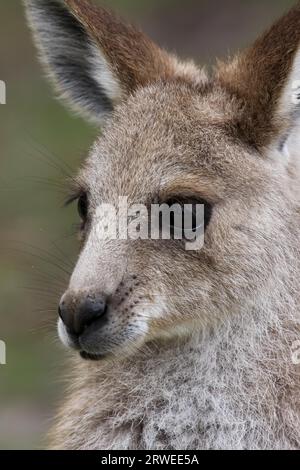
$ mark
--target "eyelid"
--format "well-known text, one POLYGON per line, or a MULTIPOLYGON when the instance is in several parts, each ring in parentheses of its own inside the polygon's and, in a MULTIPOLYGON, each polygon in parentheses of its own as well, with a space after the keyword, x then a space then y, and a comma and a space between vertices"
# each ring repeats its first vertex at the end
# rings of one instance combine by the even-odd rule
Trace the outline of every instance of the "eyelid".
POLYGON ((204 205, 213 205, 210 201, 203 197, 199 195, 189 195, 181 194, 183 195, 174 194, 160 201, 160 205, 164 203, 170 205, 174 204, 178 204, 182 206, 187 205, 193 205, 197 204, 204 205))
POLYGON ((67 197, 64 203, 64 207, 66 207, 70 205, 74 202, 80 199, 82 196, 87 195, 87 191, 86 191, 83 189, 78 189, 80 190, 76 190, 68 196, 67 197))
POLYGON ((180 203, 189 203, 189 201, 197 201, 209 204, 214 205, 218 202, 218 198, 213 198, 212 196, 199 191, 194 191, 183 189, 184 190, 170 191, 163 191, 158 195, 157 200, 161 203, 166 202, 173 199, 178 201, 180 203))
POLYGON ((70 195, 72 196, 68 196, 64 203, 64 207, 68 207, 70 205, 78 199, 79 199, 80 196, 76 195, 70 195))

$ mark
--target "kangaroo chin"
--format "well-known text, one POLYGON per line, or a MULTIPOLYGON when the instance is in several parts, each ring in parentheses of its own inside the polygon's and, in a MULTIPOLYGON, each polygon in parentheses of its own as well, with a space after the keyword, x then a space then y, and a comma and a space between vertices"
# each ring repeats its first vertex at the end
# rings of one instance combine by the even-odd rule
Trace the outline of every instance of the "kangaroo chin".
POLYGON ((110 12, 85 0, 24 0, 27 14, 42 61, 61 97, 80 113, 101 127, 101 134, 88 153, 76 179, 70 201, 77 201, 81 225, 80 231, 81 249, 67 289, 60 301, 58 330, 61 340, 73 353, 71 364, 74 375, 50 436, 50 448, 58 449, 300 449, 300 371, 294 354, 300 333, 299 297, 300 253, 300 144, 299 140, 300 10, 299 4, 279 20, 249 48, 232 59, 218 64, 210 75, 190 61, 184 62, 160 48, 145 35, 110 12), (149 222, 148 209, 158 205, 173 211, 168 219, 169 239, 163 236, 165 228, 159 217, 157 237, 123 236, 99 237, 99 230, 112 228, 111 219, 122 211, 118 205, 123 198, 138 211, 129 213, 128 232, 142 235, 145 221, 149 222), (196 250, 177 223, 190 213, 190 234, 201 232, 196 250), (114 208, 104 217, 101 211, 107 206, 114 208), (196 216, 200 206, 203 216, 200 225, 196 216))

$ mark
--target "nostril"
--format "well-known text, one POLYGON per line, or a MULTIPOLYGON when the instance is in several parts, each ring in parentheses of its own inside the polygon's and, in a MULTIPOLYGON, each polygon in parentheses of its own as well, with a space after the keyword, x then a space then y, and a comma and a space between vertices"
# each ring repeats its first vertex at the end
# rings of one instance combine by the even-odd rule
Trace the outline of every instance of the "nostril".
POLYGON ((64 320, 63 315, 64 317, 64 310, 65 302, 63 301, 62 300, 59 304, 58 308, 58 312, 59 316, 62 320, 64 320))
POLYGON ((65 294, 61 300, 58 309, 59 316, 70 334, 76 336, 82 334, 84 330, 98 320, 106 315, 107 311, 107 303, 104 296, 93 294, 88 295, 80 298, 73 295, 65 294))
POLYGON ((86 326, 87 326, 103 316, 104 316, 107 310, 107 305, 105 301, 101 300, 95 301, 94 299, 93 301, 89 300, 84 307, 86 310, 86 326))
POLYGON ((106 300, 102 297, 95 297, 90 295, 85 298, 81 303, 80 307, 75 316, 74 323, 74 327, 77 334, 81 334, 84 330, 84 329, 88 327, 101 318, 104 317, 107 311, 107 304, 106 300))
POLYGON ((58 312, 59 316, 66 326, 69 322, 68 314, 68 310, 65 307, 65 302, 63 301, 61 301, 58 307, 58 312))
POLYGON ((102 298, 98 299, 92 296, 88 296, 85 302, 85 306, 92 312, 96 312, 103 313, 103 312, 106 308, 106 301, 103 299, 102 298))

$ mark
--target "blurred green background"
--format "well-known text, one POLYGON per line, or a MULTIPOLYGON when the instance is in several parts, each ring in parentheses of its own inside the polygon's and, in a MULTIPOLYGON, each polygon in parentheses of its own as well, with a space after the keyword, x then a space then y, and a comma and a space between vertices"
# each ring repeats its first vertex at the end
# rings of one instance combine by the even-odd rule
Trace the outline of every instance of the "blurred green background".
MULTIPOLYGON (((62 380, 66 353, 57 340, 55 330, 57 302, 67 283, 68 275, 76 258, 77 244, 75 232, 77 219, 75 208, 63 209, 63 202, 67 189, 66 178, 74 172, 97 134, 97 130, 89 127, 79 118, 75 118, 55 100, 38 64, 30 35, 25 23, 21 0, 0 0, 0 79, 7 84, 7 105, 0 105, 0 340, 5 340, 7 347, 7 366, 0 365, 0 449, 33 449, 40 448, 62 391, 62 380)), ((287 0, 184 0, 107 0, 106 4, 121 11, 124 15, 135 21, 160 44, 184 56, 192 56, 200 63, 212 64, 215 57, 221 57, 247 45, 268 25, 295 2, 287 0)))

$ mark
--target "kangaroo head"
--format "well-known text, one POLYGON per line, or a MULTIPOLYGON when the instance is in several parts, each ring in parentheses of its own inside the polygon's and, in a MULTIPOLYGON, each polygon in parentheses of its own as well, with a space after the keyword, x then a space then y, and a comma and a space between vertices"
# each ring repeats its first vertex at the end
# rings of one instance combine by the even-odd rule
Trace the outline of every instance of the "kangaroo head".
POLYGON ((59 330, 63 342, 79 350, 85 358, 98 358, 113 354, 127 354, 149 341, 160 341, 207 330, 254 303, 276 272, 277 280, 284 263, 284 251, 293 228, 293 215, 299 199, 297 192, 298 162, 295 150, 300 84, 300 56, 298 52, 300 37, 300 6, 296 7, 280 20, 251 47, 227 63, 219 63, 210 76, 191 62, 183 63, 157 46, 142 33, 102 8, 83 0, 26 0, 27 12, 41 57, 62 97, 103 129, 78 175, 78 186, 75 193, 82 222, 82 249, 67 291, 61 300, 59 330), (201 202, 205 209, 205 242, 201 250, 187 251, 183 240, 101 239, 97 236, 98 208, 103 203, 118 204, 119 197, 127 197, 129 203, 148 205, 157 202, 184 201, 201 202))

